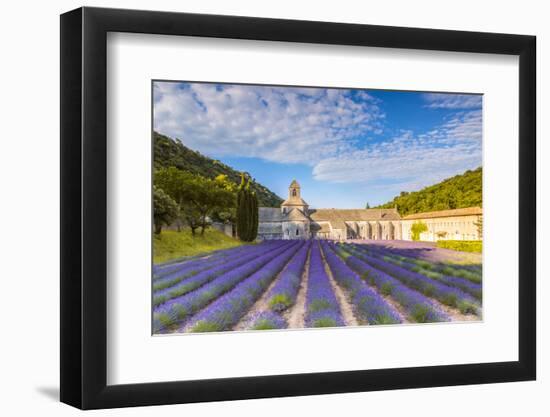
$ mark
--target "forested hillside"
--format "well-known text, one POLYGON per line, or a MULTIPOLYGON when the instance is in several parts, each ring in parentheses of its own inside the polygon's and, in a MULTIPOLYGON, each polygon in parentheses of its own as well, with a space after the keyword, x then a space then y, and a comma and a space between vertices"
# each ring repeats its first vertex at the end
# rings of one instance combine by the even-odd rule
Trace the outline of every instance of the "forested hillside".
MULTIPOLYGON (((184 146, 180 141, 174 140, 164 135, 154 132, 154 166, 157 168, 173 166, 179 169, 206 177, 212 179, 222 174, 227 176, 228 180, 238 185, 241 181, 241 173, 226 165, 221 162, 205 156, 184 146)), ((283 200, 278 196, 266 187, 252 179, 250 183, 251 189, 256 192, 259 206, 266 207, 279 207, 283 200)))
POLYGON ((482 168, 480 167, 474 170, 468 170, 463 174, 454 176, 434 185, 425 188, 416 192, 402 192, 391 201, 376 208, 391 208, 396 206, 400 214, 403 216, 416 213, 441 210, 462 208, 478 206, 482 207, 482 168))

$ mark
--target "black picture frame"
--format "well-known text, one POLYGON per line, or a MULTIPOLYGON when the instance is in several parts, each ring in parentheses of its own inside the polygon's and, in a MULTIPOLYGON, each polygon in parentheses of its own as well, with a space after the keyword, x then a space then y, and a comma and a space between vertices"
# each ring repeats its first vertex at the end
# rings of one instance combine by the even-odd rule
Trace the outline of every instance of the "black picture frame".
POLYGON ((536 83, 536 38, 532 36, 273 19, 96 8, 84 7, 61 15, 61 369, 61 401, 82 409, 90 409, 290 396, 534 380, 536 376, 536 83), (514 55, 519 56, 519 294, 519 361, 506 362, 282 375, 107 386, 107 180, 106 41, 108 32, 120 32, 328 44, 514 55))

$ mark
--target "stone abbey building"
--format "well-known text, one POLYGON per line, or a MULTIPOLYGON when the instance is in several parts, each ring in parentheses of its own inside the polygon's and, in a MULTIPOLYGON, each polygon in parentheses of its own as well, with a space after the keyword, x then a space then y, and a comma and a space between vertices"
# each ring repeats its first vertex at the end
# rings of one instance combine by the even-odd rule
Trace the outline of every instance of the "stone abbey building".
POLYGON ((288 198, 281 204, 280 208, 259 207, 259 221, 258 238, 262 240, 269 239, 307 239, 311 238, 339 240, 356 239, 391 240, 412 240, 411 226, 418 221, 426 224, 428 230, 420 235, 420 240, 426 241, 447 240, 479 240, 479 224, 482 214, 482 209, 478 207, 413 214, 402 218, 396 208, 390 209, 311 209, 301 196, 301 187, 295 179, 290 185, 288 198))

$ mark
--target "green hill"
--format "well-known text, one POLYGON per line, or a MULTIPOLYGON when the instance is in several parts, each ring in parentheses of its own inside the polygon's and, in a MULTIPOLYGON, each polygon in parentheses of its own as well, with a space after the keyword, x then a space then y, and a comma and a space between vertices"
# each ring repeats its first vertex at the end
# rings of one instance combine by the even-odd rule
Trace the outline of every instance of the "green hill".
MULTIPOLYGON (((155 132, 153 133, 154 147, 154 167, 156 168, 173 166, 179 169, 203 176, 209 178, 213 178, 222 174, 227 176, 229 180, 240 185, 240 177, 241 173, 217 160, 212 159, 201 154, 186 147, 178 140, 171 139, 170 137, 155 132)), ((251 188, 255 191, 258 198, 259 206, 266 207, 279 207, 283 200, 278 196, 266 187, 252 179, 251 183, 251 188)))
POLYGON ((376 208, 392 208, 396 206, 400 214, 403 216, 416 213, 441 210, 462 208, 478 206, 482 207, 482 168, 480 167, 474 170, 469 170, 462 174, 446 179, 439 183, 425 188, 416 192, 402 192, 391 201, 376 208))

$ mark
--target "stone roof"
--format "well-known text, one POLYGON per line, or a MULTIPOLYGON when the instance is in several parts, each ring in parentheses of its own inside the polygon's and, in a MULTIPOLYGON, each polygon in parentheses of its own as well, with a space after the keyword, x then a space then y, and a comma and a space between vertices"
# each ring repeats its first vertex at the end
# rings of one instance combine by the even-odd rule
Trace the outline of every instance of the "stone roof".
POLYGON ((436 211, 412 214, 404 217, 404 220, 427 219, 431 218, 452 217, 464 216, 475 215, 482 215, 482 208, 478 207, 471 207, 467 208, 456 209, 436 211))
POLYGON ((310 226, 310 230, 313 232, 330 233, 331 229, 330 223, 326 222, 322 222, 324 223, 311 223, 310 226))
POLYGON ((300 210, 295 208, 288 213, 287 214, 285 220, 292 221, 309 221, 308 217, 300 210))
POLYGON ((345 228, 344 221, 372 221, 395 220, 402 219, 395 208, 392 209, 322 209, 310 210, 308 214, 313 221, 321 222, 326 221, 331 222, 333 228, 345 228))
POLYGON ((259 222, 282 222, 285 217, 279 208, 263 207, 259 207, 258 212, 259 222))
POLYGON ((281 205, 282 206, 308 206, 308 205, 302 198, 293 196, 293 197, 290 198, 284 201, 281 205))

